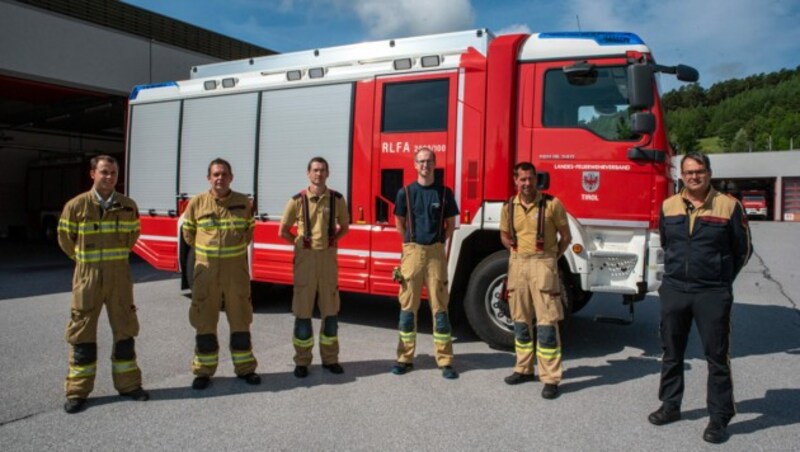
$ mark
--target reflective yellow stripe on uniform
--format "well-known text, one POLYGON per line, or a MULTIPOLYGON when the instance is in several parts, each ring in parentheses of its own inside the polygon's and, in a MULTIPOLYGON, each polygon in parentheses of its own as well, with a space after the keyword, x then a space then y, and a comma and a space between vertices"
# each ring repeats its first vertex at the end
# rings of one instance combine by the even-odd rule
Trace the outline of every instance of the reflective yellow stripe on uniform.
POLYGON ((106 261, 127 260, 131 249, 125 248, 110 248, 88 251, 84 251, 76 247, 75 250, 75 260, 81 263, 93 263, 106 261))
POLYGON ((185 220, 182 226, 182 228, 186 230, 195 231, 197 226, 195 221, 189 220, 185 220))
POLYGON ((327 336, 321 333, 320 338, 320 344, 323 345, 331 345, 335 344, 338 340, 338 336, 327 336))
POLYGON ((213 367, 218 364, 218 354, 216 353, 214 354, 195 354, 194 359, 194 366, 213 367))
POLYGON ((245 352, 233 352, 231 353, 233 364, 242 364, 255 361, 255 359, 251 351, 247 351, 245 352))
POLYGON ((314 340, 313 337, 305 340, 296 338, 297 337, 293 337, 293 344, 298 347, 305 348, 312 348, 314 344, 314 340))
POLYGON ((436 343, 448 343, 452 341, 452 337, 451 334, 447 333, 435 333, 434 331, 433 336, 433 341, 436 343))
POLYGON ((95 376, 96 372, 96 364, 90 364, 86 365, 69 365, 68 379, 84 378, 88 377, 95 376))
POLYGON ((78 229, 77 223, 68 220, 63 218, 60 218, 57 230, 60 232, 77 233, 78 229))
POLYGON ((414 332, 399 332, 400 340, 405 343, 415 343, 416 337, 416 333, 414 332))
POLYGON ((89 235, 111 233, 129 233, 137 231, 140 229, 140 224, 139 220, 104 220, 106 221, 101 221, 85 223, 81 223, 76 226, 79 235, 89 235))
POLYGON ((521 351, 533 351, 534 346, 532 342, 523 342, 516 340, 515 341, 515 349, 521 351))
POLYGON ((137 362, 132 360, 130 361, 112 361, 112 372, 115 374, 120 374, 138 370, 137 362))
POLYGON ((554 348, 548 348, 538 347, 536 353, 538 358, 547 359, 554 359, 561 356, 561 351, 560 347, 554 348))
POLYGON ((204 219, 197 222, 197 226, 204 229, 233 230, 245 230, 252 224, 254 224, 254 218, 252 221, 244 218, 233 218, 229 219, 204 219))
POLYGON ((195 243, 195 246, 197 255, 208 257, 221 258, 230 258, 240 256, 246 254, 247 250, 247 244, 242 244, 233 246, 221 247, 209 247, 195 243))

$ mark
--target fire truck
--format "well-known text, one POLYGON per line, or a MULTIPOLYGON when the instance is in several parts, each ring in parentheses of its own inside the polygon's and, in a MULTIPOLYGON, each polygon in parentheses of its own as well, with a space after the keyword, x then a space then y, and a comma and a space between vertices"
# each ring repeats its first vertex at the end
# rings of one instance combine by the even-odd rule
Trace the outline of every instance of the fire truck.
POLYGON ((345 195, 351 219, 350 232, 338 245, 339 290, 393 296, 399 291, 391 275, 401 256, 401 238, 394 225, 393 206, 398 189, 415 180, 414 151, 425 146, 436 152, 436 178, 453 189, 460 209, 455 232, 447 244, 449 281, 453 303, 461 303, 471 327, 488 344, 502 348, 513 344, 513 324, 502 290, 509 257, 498 236, 501 207, 515 192, 512 170, 516 162, 533 161, 541 176, 541 188, 561 199, 567 210, 573 243, 560 261, 563 301, 569 313, 579 311, 594 293, 620 294, 629 307, 659 286, 663 265, 657 225, 660 202, 673 192, 668 144, 656 81, 660 73, 675 74, 679 80, 697 81, 697 71, 687 66, 657 65, 645 43, 636 34, 616 32, 562 32, 493 36, 487 29, 354 44, 193 67, 190 80, 137 86, 128 100, 127 191, 140 205, 142 234, 133 251, 155 267, 182 273, 184 288, 191 284, 193 250, 181 240, 181 213, 191 195, 207 191, 206 167, 215 156, 230 160, 234 171, 233 189, 250 195, 255 208, 256 226, 248 257, 252 281, 292 285, 293 247, 279 239, 278 228, 285 203, 307 185, 306 164, 317 154, 330 162, 329 186, 345 195))

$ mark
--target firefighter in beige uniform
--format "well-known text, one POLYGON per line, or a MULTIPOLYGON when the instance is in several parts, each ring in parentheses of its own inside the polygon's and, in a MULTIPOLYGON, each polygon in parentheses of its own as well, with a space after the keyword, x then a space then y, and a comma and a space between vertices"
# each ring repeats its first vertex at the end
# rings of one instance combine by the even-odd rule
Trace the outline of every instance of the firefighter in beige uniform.
POLYGON ((230 349, 236 375, 247 383, 253 385, 261 384, 261 377, 255 373, 257 362, 252 352, 251 336, 249 329, 253 315, 247 259, 247 248, 253 236, 254 220, 250 200, 246 195, 232 191, 230 187, 233 177, 231 166, 227 161, 217 158, 210 163, 208 169, 209 191, 198 195, 191 199, 184 213, 182 230, 184 240, 195 249, 196 262, 194 268, 192 290, 192 302, 189 314, 190 323, 196 330, 196 345, 192 368, 195 378, 191 387, 199 390, 206 389, 217 369, 219 353, 217 327, 220 310, 224 308, 230 328, 230 349))
POLYGON ((308 367, 312 360, 312 350, 314 343, 312 317, 315 301, 318 301, 322 325, 319 338, 322 367, 335 374, 340 374, 344 371, 338 360, 339 349, 337 316, 340 308, 338 285, 337 242, 349 231, 349 217, 346 203, 342 195, 326 187, 329 170, 327 161, 321 157, 313 157, 307 167, 307 175, 310 183, 309 187, 293 197, 286 205, 281 222, 279 235, 294 245, 294 264, 293 268, 294 290, 292 305, 295 321, 293 336, 295 369, 294 374, 298 379, 308 376, 308 367), (291 229, 297 223, 297 234, 292 234, 291 229))
POLYGON ((434 180, 435 155, 429 148, 421 147, 415 154, 415 168, 418 174, 417 180, 408 186, 400 189, 397 194, 394 212, 398 231, 404 239, 399 274, 394 276, 401 283, 398 297, 401 309, 398 326, 399 334, 397 349, 397 361, 390 371, 396 375, 403 375, 412 369, 416 346, 417 313, 420 305, 421 292, 423 284, 427 287, 434 324, 433 334, 437 366, 441 369, 443 378, 458 379, 458 373, 453 367, 453 353, 451 329, 448 313, 449 298, 445 241, 452 235, 459 210, 452 191, 434 180))
POLYGON ((66 396, 65 411, 71 413, 81 411, 93 389, 96 372, 97 348, 96 340, 98 321, 102 308, 106 306, 114 342, 112 357, 112 374, 114 387, 120 394, 143 402, 150 397, 141 387, 142 379, 136 360, 134 337, 138 335, 139 325, 134 304, 129 262, 129 253, 139 236, 138 210, 134 201, 114 191, 118 173, 118 166, 114 157, 98 156, 92 159, 90 175, 94 182, 91 190, 72 199, 65 205, 58 227, 58 240, 61 248, 76 264, 73 281, 73 292, 71 308, 71 319, 67 324, 65 336, 70 345, 69 370, 65 385, 66 396))
POLYGON ((516 361, 513 374, 505 378, 507 384, 516 384, 534 380, 533 365, 534 349, 536 355, 540 380, 544 383, 542 398, 551 399, 558 397, 558 386, 562 377, 562 365, 561 346, 558 323, 564 316, 561 300, 557 261, 566 250, 571 240, 565 209, 557 198, 539 192, 536 188, 536 169, 530 162, 521 162, 514 167, 514 181, 519 193, 506 203, 501 212, 500 226, 502 243, 511 251, 509 263, 507 286, 510 307, 514 326, 516 361), (536 316, 536 342, 532 336, 532 317, 536 316))

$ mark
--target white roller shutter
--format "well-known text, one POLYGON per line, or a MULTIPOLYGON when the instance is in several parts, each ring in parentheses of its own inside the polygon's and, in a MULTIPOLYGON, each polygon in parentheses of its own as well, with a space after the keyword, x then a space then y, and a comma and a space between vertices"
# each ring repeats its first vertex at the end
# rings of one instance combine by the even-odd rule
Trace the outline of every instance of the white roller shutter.
POLYGON ((180 112, 180 101, 134 105, 131 110, 128 157, 128 193, 137 203, 141 212, 146 213, 152 210, 161 213, 176 209, 176 191, 178 136, 180 112))
POLYGON ((329 163, 331 173, 326 185, 348 197, 350 175, 350 147, 352 108, 352 84, 339 84, 298 88, 263 92, 262 104, 258 184, 258 214, 267 214, 270 219, 279 219, 288 200, 298 192, 308 186, 307 171, 308 161, 315 156, 323 156, 329 163))
POLYGON ((184 101, 180 162, 180 192, 192 196, 209 189, 207 174, 208 165, 211 160, 220 157, 230 162, 235 177, 231 186, 233 190, 250 195, 254 193, 254 172, 258 93, 217 96, 184 101))

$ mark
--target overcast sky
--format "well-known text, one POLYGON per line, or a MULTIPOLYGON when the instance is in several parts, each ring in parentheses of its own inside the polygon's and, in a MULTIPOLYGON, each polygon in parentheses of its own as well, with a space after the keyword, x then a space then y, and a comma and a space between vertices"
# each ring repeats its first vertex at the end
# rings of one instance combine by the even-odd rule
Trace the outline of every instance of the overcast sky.
MULTIPOLYGON (((570 31, 580 29, 584 31, 628 31, 636 33, 649 45, 659 63, 671 65, 681 63, 696 67, 700 72, 700 82, 705 88, 718 81, 787 68, 793 69, 800 64, 800 0, 369 0, 124 0, 128 3, 254 44, 281 52, 286 52, 353 43, 369 40, 400 37, 487 27, 496 34, 521 32, 570 31)), ((667 90, 679 85, 670 78, 663 77, 663 87, 667 90)))

